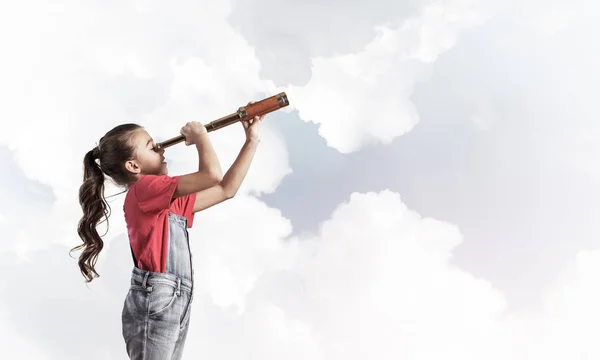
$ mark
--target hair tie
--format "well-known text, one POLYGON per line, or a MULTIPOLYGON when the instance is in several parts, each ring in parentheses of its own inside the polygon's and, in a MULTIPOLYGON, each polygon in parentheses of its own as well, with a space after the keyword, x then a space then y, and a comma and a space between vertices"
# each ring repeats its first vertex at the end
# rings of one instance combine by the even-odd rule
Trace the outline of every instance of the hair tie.
POLYGON ((92 149, 92 154, 93 158, 98 159, 99 159, 100 155, 100 150, 98 146, 96 146, 96 147, 92 149))

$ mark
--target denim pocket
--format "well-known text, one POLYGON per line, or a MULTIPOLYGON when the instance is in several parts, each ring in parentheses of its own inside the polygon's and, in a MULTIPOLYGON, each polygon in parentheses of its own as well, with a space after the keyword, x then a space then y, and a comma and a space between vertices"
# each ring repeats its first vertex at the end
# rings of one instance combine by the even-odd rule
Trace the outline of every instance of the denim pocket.
POLYGON ((163 284, 152 284, 152 290, 148 293, 149 299, 149 311, 148 315, 151 317, 157 316, 171 308, 177 297, 178 296, 177 289, 171 285, 163 284))

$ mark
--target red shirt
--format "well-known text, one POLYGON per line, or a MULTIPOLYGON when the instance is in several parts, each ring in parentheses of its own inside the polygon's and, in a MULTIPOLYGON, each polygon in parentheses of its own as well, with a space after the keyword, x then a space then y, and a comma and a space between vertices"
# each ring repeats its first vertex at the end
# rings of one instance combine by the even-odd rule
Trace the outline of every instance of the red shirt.
POLYGON ((195 192, 184 197, 179 197, 172 201, 172 197, 177 187, 179 176, 158 175, 144 175, 130 186, 124 202, 124 212, 130 243, 137 262, 136 266, 141 269, 154 272, 165 273, 168 248, 168 216, 169 212, 186 217, 188 221, 188 228, 192 227, 194 216, 193 208, 196 196, 195 192))

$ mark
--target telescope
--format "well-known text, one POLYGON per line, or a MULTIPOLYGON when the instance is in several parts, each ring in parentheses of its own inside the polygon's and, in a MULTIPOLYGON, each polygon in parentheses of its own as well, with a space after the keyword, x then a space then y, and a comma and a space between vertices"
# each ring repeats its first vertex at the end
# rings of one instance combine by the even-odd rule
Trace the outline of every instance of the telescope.
MULTIPOLYGON (((237 122, 253 118, 256 116, 261 116, 280 109, 289 105, 289 101, 285 92, 283 92, 278 94, 250 104, 238 108, 236 112, 213 121, 205 125, 207 132, 210 132, 227 126, 237 122)), ((178 136, 156 144, 157 149, 164 149, 186 140, 182 134, 178 136)))

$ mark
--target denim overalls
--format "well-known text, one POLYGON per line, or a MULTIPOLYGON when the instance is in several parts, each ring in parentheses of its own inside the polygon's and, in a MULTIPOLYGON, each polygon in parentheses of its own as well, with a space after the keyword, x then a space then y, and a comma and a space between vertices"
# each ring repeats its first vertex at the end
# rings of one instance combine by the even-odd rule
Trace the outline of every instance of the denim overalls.
MULTIPOLYGON (((193 276, 192 257, 190 249, 186 218, 169 212, 168 217, 169 230, 168 251, 166 262, 166 273, 160 273, 141 270, 134 265, 131 277, 131 285, 125 300, 122 315, 122 330, 129 358, 137 360, 176 360, 181 359, 189 324, 190 313, 193 296, 193 276)), ((132 250, 133 261, 137 264, 135 257, 132 250)))

